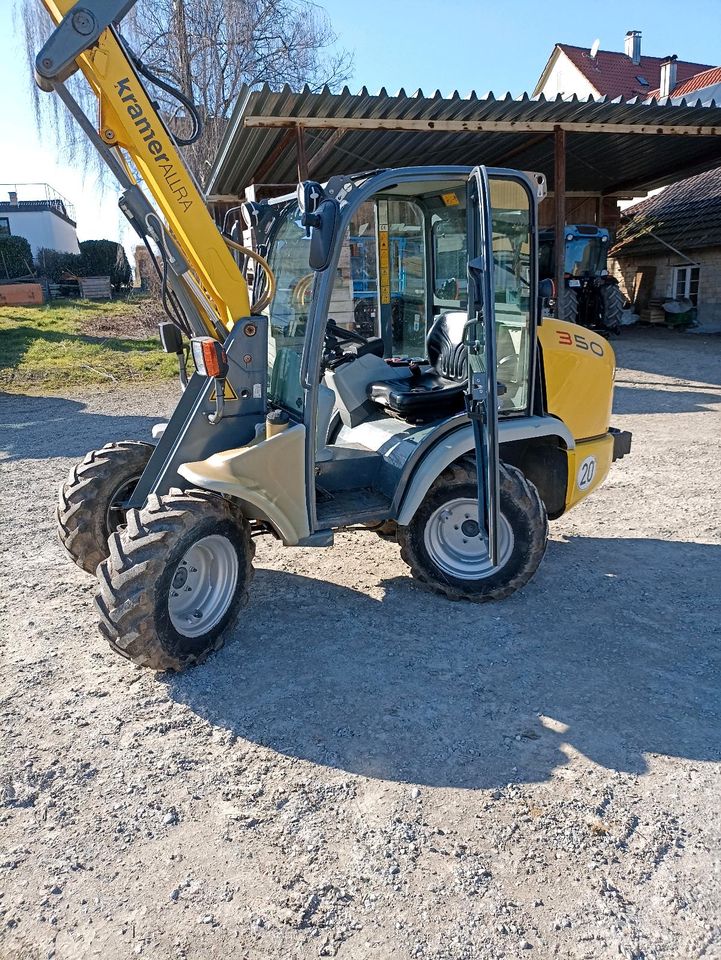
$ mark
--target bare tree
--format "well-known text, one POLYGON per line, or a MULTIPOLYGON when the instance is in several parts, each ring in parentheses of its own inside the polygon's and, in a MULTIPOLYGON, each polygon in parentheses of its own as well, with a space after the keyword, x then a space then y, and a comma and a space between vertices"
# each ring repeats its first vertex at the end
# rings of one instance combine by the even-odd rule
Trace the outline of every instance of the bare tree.
MULTIPOLYGON (((327 85, 334 89, 348 78, 353 58, 347 51, 335 49, 336 36, 324 9, 307 0, 144 0, 140 0, 122 26, 131 47, 152 72, 194 101, 204 129, 198 141, 185 148, 185 158, 202 184, 205 180, 242 86, 254 88, 266 83, 274 87, 287 83, 296 88, 306 84, 314 90, 327 85)), ((78 138, 79 131, 58 112, 57 98, 34 95, 39 124, 46 130, 49 119, 61 150, 87 158, 84 139, 78 138)), ((16 10, 32 60, 48 33, 49 22, 38 0, 17 0, 16 10)), ((155 95, 171 127, 183 135, 190 126, 186 108, 159 89, 155 95)), ((82 79, 73 78, 74 92, 92 116, 92 97, 82 79)))

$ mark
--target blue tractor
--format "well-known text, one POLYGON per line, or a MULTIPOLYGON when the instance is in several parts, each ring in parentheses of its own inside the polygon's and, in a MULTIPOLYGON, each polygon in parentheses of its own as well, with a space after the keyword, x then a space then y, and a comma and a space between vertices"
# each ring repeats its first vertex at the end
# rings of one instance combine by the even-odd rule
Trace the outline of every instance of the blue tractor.
MULTIPOLYGON (((551 303, 551 311, 557 318, 605 332, 618 333, 625 299, 615 278, 609 275, 607 264, 610 237, 609 230, 596 225, 566 225, 564 232, 564 288, 556 292, 556 296, 551 303)), ((539 279, 556 279, 556 241, 554 228, 539 231, 539 279)))

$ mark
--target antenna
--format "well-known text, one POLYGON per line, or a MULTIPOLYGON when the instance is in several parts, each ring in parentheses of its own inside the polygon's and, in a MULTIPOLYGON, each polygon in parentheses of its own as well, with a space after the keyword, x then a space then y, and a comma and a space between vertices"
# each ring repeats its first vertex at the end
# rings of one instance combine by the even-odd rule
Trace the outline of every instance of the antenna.
POLYGON ((599 50, 600 44, 600 39, 596 38, 593 43, 590 50, 590 55, 591 59, 595 59, 599 50))

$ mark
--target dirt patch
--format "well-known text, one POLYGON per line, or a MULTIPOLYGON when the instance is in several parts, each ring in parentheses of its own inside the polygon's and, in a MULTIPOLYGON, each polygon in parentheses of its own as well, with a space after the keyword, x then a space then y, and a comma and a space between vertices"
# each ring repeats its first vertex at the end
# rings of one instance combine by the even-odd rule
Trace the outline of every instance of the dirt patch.
POLYGON ((721 761, 721 517, 715 467, 721 453, 721 341, 659 331, 631 331, 616 343, 620 362, 615 423, 634 432, 633 455, 616 464, 602 490, 552 526, 552 543, 537 576, 523 592, 500 604, 477 607, 428 595, 411 582, 394 546, 361 532, 341 535, 329 551, 293 550, 261 542, 252 601, 227 648, 187 675, 168 679, 135 669, 113 655, 94 633, 93 581, 67 562, 54 538, 53 506, 56 486, 74 460, 110 439, 142 438, 175 401, 174 386, 123 388, 52 397, 2 397, 3 479, 0 508, 4 548, 0 613, 5 648, 0 691, 1 839, 0 957, 312 958, 488 958, 537 957, 677 959, 721 956, 720 817, 721 761))
POLYGON ((79 325, 79 332, 85 336, 125 339, 135 339, 144 340, 158 335, 158 323, 168 319, 160 302, 154 299, 145 299, 141 303, 124 305, 123 311, 118 313, 89 314, 79 325))

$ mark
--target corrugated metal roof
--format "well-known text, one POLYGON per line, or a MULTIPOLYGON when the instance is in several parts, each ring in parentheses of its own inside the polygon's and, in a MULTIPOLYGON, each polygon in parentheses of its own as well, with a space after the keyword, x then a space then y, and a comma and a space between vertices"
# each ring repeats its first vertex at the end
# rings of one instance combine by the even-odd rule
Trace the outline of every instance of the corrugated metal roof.
POLYGON ((619 257, 649 253, 669 252, 657 237, 683 251, 713 246, 721 246, 721 169, 715 169, 672 185, 658 195, 647 199, 626 211, 627 220, 620 229, 612 253, 619 257))
POLYGON ((250 183, 296 183, 296 150, 287 128, 250 126, 261 118, 303 122, 309 175, 323 181, 334 175, 376 168, 423 164, 504 165, 546 173, 552 188, 554 143, 552 131, 560 123, 567 129, 567 191, 619 193, 659 186, 718 165, 721 160, 721 105, 683 102, 678 104, 600 99, 510 97, 498 99, 491 93, 481 99, 474 92, 464 99, 456 92, 445 98, 438 92, 428 97, 420 90, 410 96, 403 90, 391 97, 384 89, 371 95, 365 87, 355 96, 346 87, 340 92, 283 89, 275 91, 266 85, 258 90, 243 89, 223 140, 208 183, 208 194, 240 196, 250 183), (444 120, 468 124, 503 124, 505 128, 478 132, 438 129, 444 120), (385 122, 415 120, 423 123, 423 130, 378 129, 377 120, 385 122), (637 130, 675 127, 687 135, 613 132, 620 124, 637 130), (367 124, 369 129, 349 129, 335 135, 331 125, 335 119, 367 124), (715 135, 696 136, 700 128, 713 130, 715 135), (312 120, 328 125, 325 129, 313 128, 312 120), (602 132, 579 132, 591 125, 602 132))

